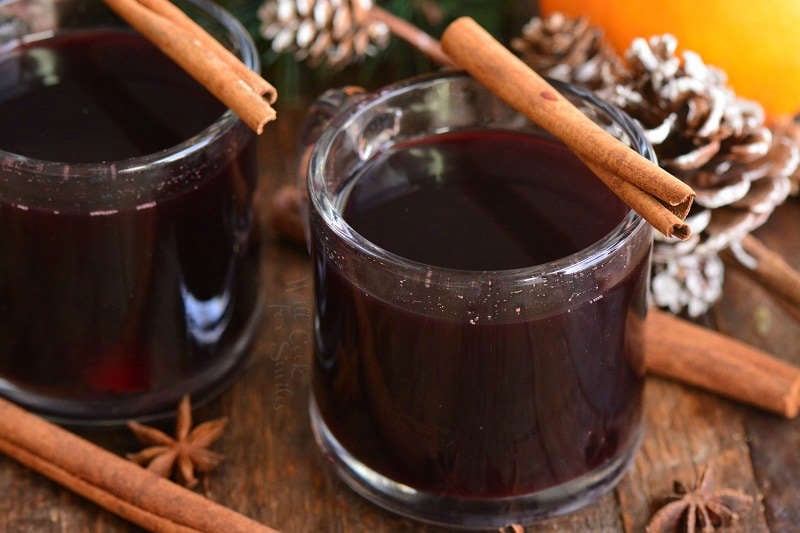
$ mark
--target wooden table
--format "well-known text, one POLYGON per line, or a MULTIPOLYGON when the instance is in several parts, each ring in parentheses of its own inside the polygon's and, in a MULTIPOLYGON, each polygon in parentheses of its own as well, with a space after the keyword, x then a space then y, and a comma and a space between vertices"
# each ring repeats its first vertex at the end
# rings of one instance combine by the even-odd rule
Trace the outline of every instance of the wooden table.
MULTIPOLYGON (((207 480, 206 494, 211 498, 285 532, 320 531, 443 531, 391 515, 355 495, 330 473, 316 449, 307 420, 308 386, 311 352, 311 268, 304 250, 276 242, 269 232, 262 209, 259 222, 264 226, 263 277, 269 300, 250 363, 236 383, 219 398, 195 412, 198 421, 224 415, 232 421, 217 449, 226 454, 225 464, 207 480)), ((674 480, 679 479, 690 485, 706 463, 715 463, 719 485, 743 490, 759 499, 733 530, 787 532, 800 530, 800 420, 787 421, 670 381, 649 377, 645 395, 646 438, 634 464, 617 489, 592 506, 574 514, 540 524, 528 531, 642 531, 655 507, 670 493, 674 480)), ((132 526, 5 458, 0 456, 0 532, 53 531, 131 531, 132 526)), ((725 297, 707 319, 723 331, 800 364, 800 328, 756 286, 741 276, 730 272, 726 284, 725 297)), ((266 206, 271 193, 279 184, 293 179, 297 128, 302 113, 285 111, 261 141, 264 173, 259 194, 260 204, 266 206)), ((757 235, 774 248, 783 252, 793 265, 800 266, 800 206, 796 199, 780 209, 757 235)), ((120 453, 139 449, 125 430, 84 433, 91 439, 120 453)))

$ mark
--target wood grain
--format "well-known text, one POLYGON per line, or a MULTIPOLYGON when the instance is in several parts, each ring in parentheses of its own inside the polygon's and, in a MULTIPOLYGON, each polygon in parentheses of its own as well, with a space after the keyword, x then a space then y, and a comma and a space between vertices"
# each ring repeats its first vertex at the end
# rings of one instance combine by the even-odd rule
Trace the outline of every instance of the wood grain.
MULTIPOLYGON (((755 410, 746 409, 743 418, 751 457, 760 489, 763 493, 766 518, 773 532, 796 531, 800 522, 800 421, 779 421, 755 410)), ((715 318, 720 329, 762 349, 780 355, 795 365, 800 364, 800 322, 790 314, 760 286, 738 271, 728 271, 724 297, 715 310, 715 318)), ((794 269, 800 267, 800 207, 796 197, 776 210, 769 222, 756 233, 757 237, 772 250, 778 251, 794 269)))
MULTIPOLYGON (((736 488, 758 498, 758 492, 748 452, 740 407, 702 392, 658 378, 649 378, 645 395, 646 437, 632 469, 619 486, 617 491, 622 509, 625 531, 636 532, 643 530, 651 515, 671 493, 674 479, 692 486, 705 465, 713 463, 719 485, 736 488)), ((765 519, 759 507, 742 517, 737 529, 751 532, 767 530, 765 519)))

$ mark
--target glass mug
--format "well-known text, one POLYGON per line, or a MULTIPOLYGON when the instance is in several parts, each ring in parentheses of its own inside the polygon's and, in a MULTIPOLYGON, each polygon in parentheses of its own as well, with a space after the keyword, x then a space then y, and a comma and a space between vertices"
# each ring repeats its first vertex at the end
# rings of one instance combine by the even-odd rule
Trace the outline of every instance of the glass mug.
MULTIPOLYGON (((605 236, 584 249, 548 263, 510 270, 476 271, 442 268, 403 258, 362 237, 342 215, 355 176, 373 158, 401 145, 451 132, 512 131, 548 139, 548 135, 501 102, 473 79, 458 73, 444 73, 403 82, 370 94, 336 91, 324 94, 312 111, 307 128, 309 139, 321 135, 311 151, 307 175, 310 241, 315 277, 315 348, 310 407, 311 423, 319 446, 342 479, 359 494, 388 509, 419 520, 460 527, 493 527, 533 521, 569 512, 589 503, 614 487, 634 457, 642 436, 642 392, 644 369, 639 332, 646 312, 651 241, 651 227, 632 210, 605 236)), ((594 121, 653 161, 655 157, 640 128, 621 112, 576 87, 554 82, 556 87, 594 121)))
MULTIPOLYGON (((68 163, 35 159, 0 149, 0 316, 0 394, 52 418, 81 423, 107 423, 169 414, 184 393, 203 398, 218 392, 243 363, 259 309, 258 248, 253 231, 253 196, 257 178, 256 137, 230 110, 222 113, 191 138, 155 153, 116 161, 92 163, 68 163)), ((13 74, 32 67, 13 53, 18 45, 52 35, 63 35, 124 26, 101 1, 91 0, 13 0, 0 2, 0 71, 13 73, 0 84, 27 83, 25 78, 13 79, 13 74)), ((236 19, 209 0, 184 0, 176 3, 255 71, 260 67, 253 41, 236 19)), ((48 53, 29 54, 25 60, 36 62, 36 72, 57 79, 60 73, 48 53)))

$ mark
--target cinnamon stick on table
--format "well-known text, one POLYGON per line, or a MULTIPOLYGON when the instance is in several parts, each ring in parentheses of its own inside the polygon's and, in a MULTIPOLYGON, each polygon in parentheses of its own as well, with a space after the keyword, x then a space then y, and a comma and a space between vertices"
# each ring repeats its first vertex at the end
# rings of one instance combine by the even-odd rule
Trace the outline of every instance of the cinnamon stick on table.
POLYGON ((645 363, 648 373, 660 375, 703 388, 732 399, 768 410, 788 418, 796 417, 800 408, 800 369, 786 362, 730 337, 693 324, 662 311, 651 309, 646 320, 644 340, 645 363))
POLYGON ((156 46, 235 113, 252 129, 258 134, 262 134, 264 125, 277 117, 271 105, 278 96, 271 85, 249 69, 177 8, 166 0, 104 0, 107 5, 156 46))
POLYGON ((747 235, 739 243, 732 245, 731 249, 721 255, 728 265, 736 268, 760 284, 778 298, 780 303, 784 304, 788 311, 795 317, 800 317, 800 273, 789 264, 784 257, 769 248, 753 235, 747 235), (737 251, 731 251, 738 247, 737 251))
POLYGON ((442 47, 449 57, 503 100, 569 146, 614 192, 667 237, 689 238, 691 231, 683 221, 688 212, 695 194, 690 187, 609 134, 587 117, 548 83, 470 18, 464 17, 455 21, 445 31, 441 39, 442 47))
POLYGON ((24 410, 0 398, 0 451, 67 488, 108 510, 146 529, 153 531, 189 533, 195 532, 272 533, 276 531, 156 475, 24 410))

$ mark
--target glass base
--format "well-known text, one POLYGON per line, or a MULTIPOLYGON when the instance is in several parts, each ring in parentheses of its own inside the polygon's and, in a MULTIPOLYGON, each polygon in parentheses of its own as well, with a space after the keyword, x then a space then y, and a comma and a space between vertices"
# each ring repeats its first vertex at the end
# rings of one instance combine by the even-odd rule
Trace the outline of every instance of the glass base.
POLYGON ((263 313, 264 301, 263 291, 259 291, 254 307, 235 340, 218 356, 215 363, 202 372, 180 382, 172 384, 165 390, 87 401, 65 399, 36 393, 17 386, 0 377, 0 395, 49 420, 60 424, 79 427, 97 427, 122 425, 132 419, 147 423, 174 417, 179 402, 185 393, 191 396, 194 408, 220 395, 232 382, 247 362, 252 341, 263 313))
POLYGON ((513 524, 528 525, 537 521, 570 513, 590 504, 615 487, 630 466, 640 446, 643 433, 641 428, 616 458, 590 473, 557 486, 533 493, 511 497, 487 499, 468 499, 421 491, 392 480, 366 466, 348 452, 334 437, 323 420, 312 393, 310 400, 310 414, 312 429, 318 445, 323 453, 330 461, 339 477, 353 490, 370 501, 392 512, 417 520, 443 526, 471 529, 499 528, 513 524))

